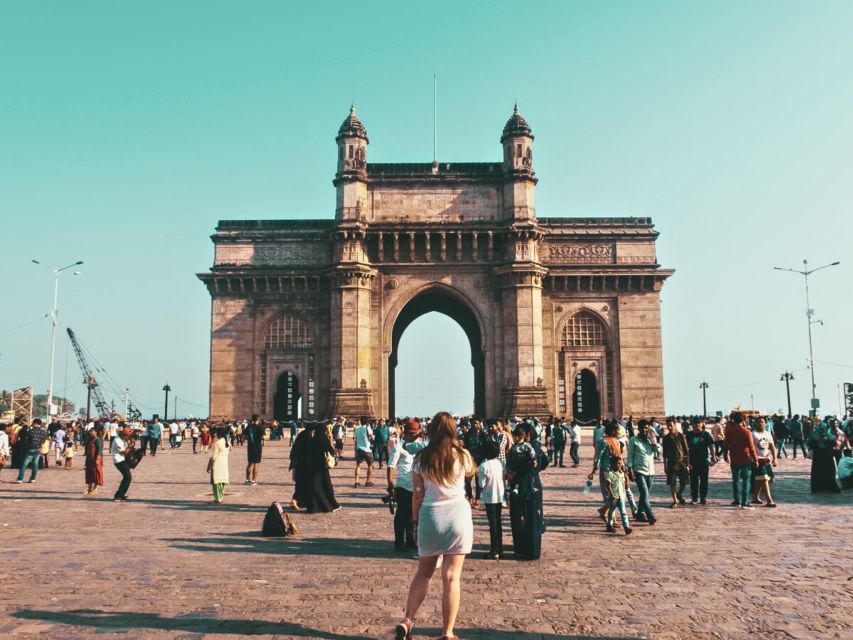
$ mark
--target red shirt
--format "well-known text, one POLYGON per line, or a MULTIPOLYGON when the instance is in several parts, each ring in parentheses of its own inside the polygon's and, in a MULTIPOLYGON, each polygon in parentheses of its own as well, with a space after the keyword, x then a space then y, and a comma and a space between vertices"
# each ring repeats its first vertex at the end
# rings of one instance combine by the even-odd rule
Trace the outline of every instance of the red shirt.
POLYGON ((758 460, 758 456, 750 430, 745 426, 733 424, 726 427, 725 432, 724 441, 729 453, 729 459, 731 464, 741 466, 747 465, 758 460))

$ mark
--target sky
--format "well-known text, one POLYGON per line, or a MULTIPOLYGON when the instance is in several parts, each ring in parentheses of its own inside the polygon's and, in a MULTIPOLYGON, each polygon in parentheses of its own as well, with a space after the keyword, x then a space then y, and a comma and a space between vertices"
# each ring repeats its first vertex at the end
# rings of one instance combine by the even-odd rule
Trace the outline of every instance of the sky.
MULTIPOLYGON (((55 391, 83 403, 86 390, 64 332, 70 325, 95 359, 108 400, 126 389, 146 413, 162 410, 164 383, 170 383, 182 414, 207 415, 210 296, 195 276, 212 265, 211 235, 219 219, 331 218, 334 214, 335 133, 354 102, 370 136, 369 162, 431 161, 432 157, 432 77, 438 75, 439 160, 499 161, 499 134, 516 101, 536 136, 537 212, 540 217, 648 216, 655 220, 659 263, 676 271, 661 293, 666 412, 701 412, 700 382, 708 381, 708 412, 741 406, 777 410, 785 406, 784 371, 792 371, 794 410, 805 411, 810 395, 803 277, 772 269, 842 262, 810 279, 814 318, 815 377, 824 412, 838 411, 838 384, 853 380, 853 350, 850 240, 853 233, 853 82, 853 2, 517 2, 345 3, 219 2, 137 3, 6 0, 0 4, 0 215, 4 243, 0 263, 6 312, 0 316, 0 388, 48 387, 53 275, 30 260, 59 268, 82 259, 81 275, 61 274, 55 391)), ((412 324, 401 340, 397 407, 409 414, 468 410, 474 387, 463 330, 442 315, 428 314, 412 324)))

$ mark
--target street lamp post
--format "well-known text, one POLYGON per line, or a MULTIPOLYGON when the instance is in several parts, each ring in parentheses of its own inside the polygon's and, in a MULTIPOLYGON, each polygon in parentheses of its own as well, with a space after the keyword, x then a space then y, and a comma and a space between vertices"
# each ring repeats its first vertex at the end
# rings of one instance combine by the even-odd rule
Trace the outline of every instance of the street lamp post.
POLYGON ((792 417, 791 399, 790 392, 790 381, 794 379, 794 377, 792 373, 786 371, 786 372, 781 375, 780 381, 784 381, 786 384, 787 401, 788 411, 788 418, 792 417))
POLYGON ((706 418, 708 417, 707 410, 706 394, 706 390, 709 388, 709 384, 704 381, 698 386, 702 390, 703 400, 703 417, 706 418))
POLYGON ((811 410, 810 415, 817 415, 817 411, 819 403, 816 397, 816 385, 815 381, 812 330, 812 324, 817 323, 822 323, 822 320, 813 320, 814 311, 810 305, 809 288, 808 279, 810 275, 818 271, 831 267, 839 265, 841 261, 837 261, 814 269, 808 269, 808 260, 803 260, 804 270, 799 270, 788 268, 774 267, 775 270, 787 271, 803 275, 805 283, 806 305, 808 328, 809 354, 809 364, 811 379, 811 410))
POLYGON ((163 386, 162 390, 165 392, 165 403, 164 414, 163 418, 164 422, 168 421, 168 399, 169 393, 172 389, 168 383, 163 386))
MULTIPOLYGON (((46 411, 47 417, 49 423, 53 398, 53 388, 55 364, 55 348, 56 330, 58 322, 58 295, 59 277, 60 273, 70 268, 77 266, 82 265, 84 261, 78 261, 61 268, 53 268, 47 267, 54 273, 54 294, 52 312, 51 316, 52 320, 51 339, 50 369, 46 411)), ((39 260, 32 259, 33 263, 41 266, 45 266, 39 260)), ((74 271, 73 275, 80 275, 80 271, 74 271)))

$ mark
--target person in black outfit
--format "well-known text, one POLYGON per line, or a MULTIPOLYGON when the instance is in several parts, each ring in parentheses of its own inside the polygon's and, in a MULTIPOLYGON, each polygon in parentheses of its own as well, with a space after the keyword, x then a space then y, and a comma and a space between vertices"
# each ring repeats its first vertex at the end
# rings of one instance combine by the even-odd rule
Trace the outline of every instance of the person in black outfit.
POLYGON ((264 429, 259 416, 254 414, 249 425, 246 426, 244 432, 244 438, 247 445, 247 451, 248 461, 246 471, 246 479, 244 484, 249 485, 258 485, 257 479, 262 456, 264 429))
POLYGON ((707 502, 709 467, 709 457, 716 463, 715 449, 713 437, 704 428, 704 422, 697 417, 692 419, 692 430, 685 435, 687 442, 689 454, 689 467, 691 498, 691 503, 696 504, 697 500, 704 506, 707 502))
POLYGON ((304 502, 299 503, 308 513, 320 513, 337 511, 341 508, 336 500, 327 462, 327 455, 335 456, 329 425, 320 423, 315 425, 312 435, 306 446, 306 451, 301 465, 305 467, 304 472, 305 489, 302 493, 304 502))
MULTIPOLYGON (((472 457, 477 467, 484 460, 483 447, 487 438, 487 434, 481 427, 481 423, 479 419, 474 419, 468 431, 463 434, 463 445, 472 457)), ((465 477, 465 488, 466 498, 472 502, 472 506, 477 507, 481 496, 481 489, 475 478, 471 477, 465 477)))

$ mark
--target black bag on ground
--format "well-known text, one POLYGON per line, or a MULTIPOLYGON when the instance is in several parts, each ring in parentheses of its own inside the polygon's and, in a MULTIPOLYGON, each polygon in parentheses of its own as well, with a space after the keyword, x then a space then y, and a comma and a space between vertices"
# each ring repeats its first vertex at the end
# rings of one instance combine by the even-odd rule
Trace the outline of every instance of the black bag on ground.
POLYGON ((267 537, 285 537, 295 535, 299 532, 292 521, 279 502, 275 500, 268 509, 265 516, 262 527, 262 536, 267 537))

